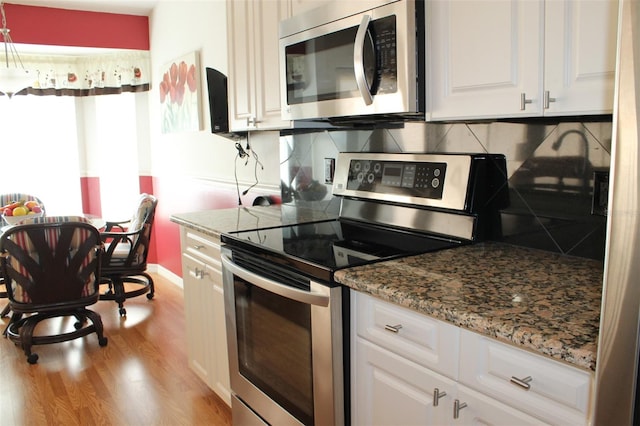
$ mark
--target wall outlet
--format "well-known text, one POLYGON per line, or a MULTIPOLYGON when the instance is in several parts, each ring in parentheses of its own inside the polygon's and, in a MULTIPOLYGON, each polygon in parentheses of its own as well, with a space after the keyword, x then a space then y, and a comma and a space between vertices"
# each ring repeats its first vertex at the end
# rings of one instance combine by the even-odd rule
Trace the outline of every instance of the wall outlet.
POLYGON ((594 187, 592 201, 592 207, 591 214, 596 215, 607 216, 608 210, 608 200, 609 178, 609 171, 594 171, 594 187))

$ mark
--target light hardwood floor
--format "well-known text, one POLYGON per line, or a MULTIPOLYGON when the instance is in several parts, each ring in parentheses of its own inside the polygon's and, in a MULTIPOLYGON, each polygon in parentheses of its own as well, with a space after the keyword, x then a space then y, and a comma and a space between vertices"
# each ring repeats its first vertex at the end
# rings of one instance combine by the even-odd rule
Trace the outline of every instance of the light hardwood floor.
MULTIPOLYGON (((0 381, 2 389, 0 393, 0 425, 231 425, 230 409, 188 368, 182 289, 157 275, 153 275, 156 286, 156 297, 152 302, 142 296, 126 300, 127 318, 120 318, 115 302, 100 301, 91 308, 101 314, 109 344, 100 348, 95 334, 68 342, 46 345, 34 346, 33 351, 39 354, 38 364, 28 365, 23 352, 8 339, 0 338, 0 381)), ((70 327, 73 321, 50 320, 42 327, 70 327)), ((3 319, 3 329, 9 319, 3 319)), ((0 307, 4 306, 5 299, 1 299, 0 307)))

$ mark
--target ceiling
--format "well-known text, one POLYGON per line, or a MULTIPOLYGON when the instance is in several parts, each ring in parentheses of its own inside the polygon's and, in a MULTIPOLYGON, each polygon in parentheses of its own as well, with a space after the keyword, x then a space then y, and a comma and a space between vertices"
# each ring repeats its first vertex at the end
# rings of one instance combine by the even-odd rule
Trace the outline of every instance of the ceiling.
POLYGON ((5 3, 33 6, 59 8, 66 9, 113 13, 136 15, 149 16, 154 7, 160 0, 4 0, 5 3))

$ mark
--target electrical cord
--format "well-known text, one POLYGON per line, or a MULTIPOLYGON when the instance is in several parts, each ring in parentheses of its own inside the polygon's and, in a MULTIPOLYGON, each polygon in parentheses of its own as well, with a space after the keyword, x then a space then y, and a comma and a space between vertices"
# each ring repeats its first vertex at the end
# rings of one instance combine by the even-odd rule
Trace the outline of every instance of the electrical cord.
POLYGON ((260 161, 256 152, 252 150, 252 154, 255 160, 254 171, 255 182, 248 188, 244 191, 243 191, 242 195, 246 195, 250 190, 256 186, 259 182, 257 174, 257 168, 259 164, 261 168, 261 170, 265 170, 263 165, 260 161))
POLYGON ((238 151, 234 161, 234 175, 236 187, 238 198, 238 205, 241 206, 242 205, 241 196, 239 188, 239 184, 237 174, 237 161, 239 158, 245 160, 245 166, 248 165, 250 155, 247 151, 251 152, 251 155, 255 158, 254 173, 255 181, 252 185, 242 192, 242 196, 246 195, 247 193, 259 183, 257 172, 258 164, 263 171, 264 167, 259 159, 258 155, 255 151, 250 148, 248 141, 247 140, 246 151, 239 142, 235 142, 235 147, 238 151))

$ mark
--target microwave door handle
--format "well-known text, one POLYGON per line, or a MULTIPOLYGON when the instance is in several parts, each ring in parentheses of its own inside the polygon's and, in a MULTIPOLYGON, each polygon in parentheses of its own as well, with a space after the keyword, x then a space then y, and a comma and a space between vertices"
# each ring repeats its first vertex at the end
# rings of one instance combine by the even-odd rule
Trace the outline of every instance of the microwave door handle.
POLYGON ((224 267, 236 276, 252 284, 265 290, 304 304, 320 306, 325 307, 329 306, 329 297, 324 294, 306 291, 294 288, 263 277, 238 266, 225 254, 221 254, 221 262, 224 267))
POLYGON ((371 15, 364 15, 358 28, 354 44, 354 53, 353 57, 354 61, 354 70, 356 82, 361 95, 366 105, 371 105, 373 102, 373 98, 367 83, 364 68, 364 46, 366 37, 371 19, 371 15))

